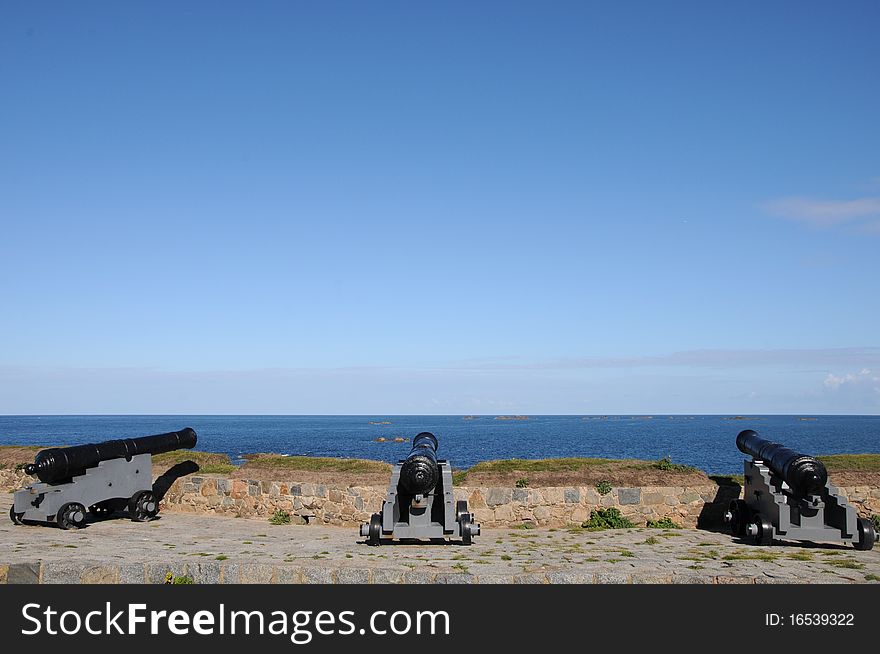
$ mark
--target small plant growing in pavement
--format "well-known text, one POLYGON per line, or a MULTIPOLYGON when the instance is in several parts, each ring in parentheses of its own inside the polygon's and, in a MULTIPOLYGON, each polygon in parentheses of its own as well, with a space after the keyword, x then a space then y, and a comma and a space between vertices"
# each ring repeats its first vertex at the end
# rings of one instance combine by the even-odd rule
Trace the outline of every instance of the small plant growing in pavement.
POLYGON ((529 486, 529 480, 526 478, 519 478, 515 483, 516 487, 519 488, 525 488, 529 486))
POLYGON ((286 511, 280 509, 275 511, 270 519, 270 524, 275 525, 283 525, 290 524, 291 520, 290 514, 286 511))
POLYGON ((606 509, 598 509, 591 511, 590 519, 586 521, 582 524, 582 528, 593 531, 612 529, 632 528, 636 525, 621 514, 617 508, 610 507, 606 509))
POLYGON ((612 486, 610 482, 606 480, 602 480, 596 484, 596 490, 600 495, 604 496, 609 494, 612 490, 612 486))

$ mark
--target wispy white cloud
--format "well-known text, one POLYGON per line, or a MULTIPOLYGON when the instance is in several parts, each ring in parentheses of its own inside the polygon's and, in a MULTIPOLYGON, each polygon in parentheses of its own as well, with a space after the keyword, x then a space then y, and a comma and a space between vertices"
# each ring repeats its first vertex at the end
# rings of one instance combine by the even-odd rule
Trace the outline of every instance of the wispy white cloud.
POLYGON ((764 203, 761 207, 768 214, 804 223, 816 228, 827 228, 844 225, 863 224, 876 225, 880 217, 880 197, 871 196, 845 200, 823 200, 806 197, 791 197, 781 198, 764 203))
POLYGON ((854 385, 866 383, 871 384, 880 384, 880 378, 868 368, 864 368, 856 373, 848 373, 840 375, 829 373, 824 381, 825 388, 836 390, 846 385, 854 385))

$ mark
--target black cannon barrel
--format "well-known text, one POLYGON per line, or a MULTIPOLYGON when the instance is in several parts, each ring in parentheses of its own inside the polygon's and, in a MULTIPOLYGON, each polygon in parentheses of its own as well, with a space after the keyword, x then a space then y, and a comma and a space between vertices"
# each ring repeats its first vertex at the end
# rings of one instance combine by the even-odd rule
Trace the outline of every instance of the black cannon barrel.
POLYGON ((82 474, 89 468, 97 466, 99 462, 119 458, 129 459, 138 454, 158 454, 179 449, 191 449, 197 444, 197 434, 192 428, 185 428, 179 431, 128 439, 113 440, 99 443, 60 448, 45 449, 37 453, 34 464, 30 464, 25 467, 26 474, 37 476, 42 482, 49 483, 63 481, 82 474))
POLYGON ((400 471, 400 483, 406 491, 412 494, 427 494, 436 487, 440 479, 440 470, 437 460, 438 441, 434 435, 428 432, 421 432, 414 438, 411 451, 404 461, 400 471))
POLYGON ((783 479, 795 493, 802 495, 819 494, 825 487, 828 477, 827 470, 821 462, 814 458, 797 452, 780 444, 763 439, 754 430, 744 430, 738 434, 736 442, 740 451, 764 462, 770 470, 783 479))

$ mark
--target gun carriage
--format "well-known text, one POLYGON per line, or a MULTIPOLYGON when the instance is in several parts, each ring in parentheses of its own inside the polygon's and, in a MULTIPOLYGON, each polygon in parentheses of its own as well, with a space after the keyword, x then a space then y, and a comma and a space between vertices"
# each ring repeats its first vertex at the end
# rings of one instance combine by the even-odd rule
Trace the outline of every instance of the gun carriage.
POLYGON ((180 431, 129 439, 113 440, 100 443, 42 450, 36 454, 34 463, 23 468, 27 474, 37 477, 39 481, 15 492, 10 517, 15 524, 22 524, 26 521, 54 524, 63 529, 79 528, 85 524, 87 514, 97 517, 105 517, 118 510, 126 509, 134 521, 146 521, 155 517, 160 509, 152 487, 152 455, 196 446, 197 433, 189 427, 180 431))
POLYGON ((403 539, 459 539, 464 545, 470 545, 474 537, 480 534, 480 525, 475 522, 465 500, 455 500, 453 491, 452 468, 450 462, 437 458, 438 441, 434 435, 428 432, 422 432, 413 439, 412 449, 408 456, 393 466, 390 484, 381 511, 372 515, 370 522, 362 524, 359 535, 367 537, 367 544, 378 545, 384 540, 403 539))
POLYGON ((737 448, 752 458, 744 462, 744 498, 732 501, 724 517, 734 535, 752 540, 757 545, 771 545, 774 539, 820 542, 825 541, 852 543, 857 550, 871 550, 878 539, 871 520, 858 517, 855 509, 829 480, 826 468, 819 460, 762 438, 754 430, 744 430, 737 435, 737 448))

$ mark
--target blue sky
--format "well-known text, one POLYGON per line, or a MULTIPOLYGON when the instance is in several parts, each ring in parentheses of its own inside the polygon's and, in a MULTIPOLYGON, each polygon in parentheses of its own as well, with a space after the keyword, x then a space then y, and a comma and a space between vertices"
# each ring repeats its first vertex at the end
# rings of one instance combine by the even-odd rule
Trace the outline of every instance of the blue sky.
POLYGON ((880 413, 880 126, 880 6, 877 2, 675 3, 396 2, 122 3, 4 2, 0 10, 0 413, 880 413))

